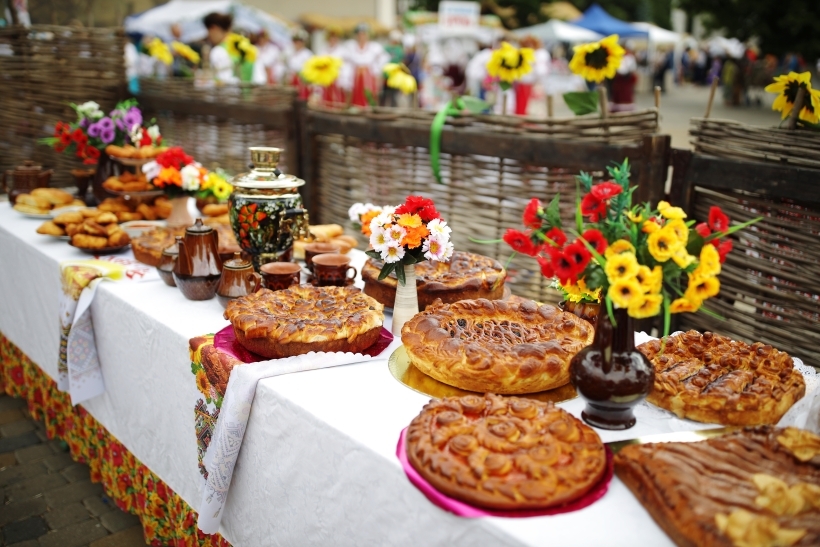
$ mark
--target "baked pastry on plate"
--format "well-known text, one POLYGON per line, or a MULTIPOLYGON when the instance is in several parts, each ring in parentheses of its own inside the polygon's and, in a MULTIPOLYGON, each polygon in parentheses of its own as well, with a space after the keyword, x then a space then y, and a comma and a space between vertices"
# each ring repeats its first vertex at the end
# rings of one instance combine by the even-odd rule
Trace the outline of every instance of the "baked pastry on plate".
POLYGON ((506 510, 547 508, 571 502, 585 495, 602 478, 606 465, 605 448, 595 431, 570 414, 552 404, 527 399, 486 394, 432 400, 411 423, 406 434, 406 451, 409 462, 427 482, 446 495, 476 506, 506 510))
POLYGON ((314 287, 310 285, 298 285, 278 292, 266 289, 235 299, 228 303, 224 315, 232 324, 238 342, 249 351, 268 358, 280 358, 313 352, 359 352, 371 346, 378 340, 384 317, 382 305, 353 287, 314 287))
MULTIPOLYGON (((417 289, 419 309, 423 311, 437 299, 445 303, 450 303, 462 300, 484 298, 494 300, 503 298, 506 270, 498 261, 481 255, 466 252, 456 251, 448 262, 436 262, 426 261, 416 264, 417 289)), ((382 264, 372 259, 367 260, 361 271, 364 284, 364 292, 388 307, 392 307, 395 301, 397 279, 393 273, 384 279, 378 279, 382 264)))
POLYGON ((701 334, 694 330, 669 337, 663 353, 659 339, 639 345, 638 349, 653 363, 656 372, 654 388, 646 400, 674 413, 679 417, 701 422, 729 425, 753 425, 776 424, 789 408, 805 395, 805 384, 802 374, 796 369, 789 355, 763 343, 748 344, 709 332, 701 334))
POLYGON ((768 426, 738 431, 719 437, 692 443, 674 442, 633 445, 623 448, 615 457, 615 472, 643 505, 658 524, 679 547, 755 547, 816 546, 820 544, 820 436, 794 428, 780 429, 768 426))
POLYGON ((530 300, 515 305, 498 300, 461 300, 452 304, 434 304, 408 321, 402 329, 402 340, 412 364, 426 374, 446 384, 470 391, 510 394, 534 393, 563 386, 569 382, 569 363, 574 355, 593 340, 594 328, 581 318, 548 305, 539 306, 530 300))

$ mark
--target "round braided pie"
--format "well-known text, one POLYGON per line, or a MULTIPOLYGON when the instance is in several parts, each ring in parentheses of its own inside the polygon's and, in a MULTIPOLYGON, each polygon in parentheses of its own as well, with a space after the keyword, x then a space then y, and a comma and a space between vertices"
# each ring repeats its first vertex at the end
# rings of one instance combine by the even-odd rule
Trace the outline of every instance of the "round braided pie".
POLYGON ((571 502, 586 494, 602 477, 606 464, 605 449, 598 435, 589 427, 565 411, 551 404, 527 399, 486 394, 481 396, 454 397, 431 401, 411 423, 406 434, 406 454, 410 463, 422 477, 442 493, 473 505, 497 509, 542 509, 571 502))
MULTIPOLYGON (((415 265, 419 309, 424 310, 437 299, 441 299, 445 304, 467 299, 487 298, 493 300, 503 298, 506 271, 500 262, 488 257, 468 252, 456 251, 448 262, 424 261, 415 265)), ((364 292, 388 307, 392 307, 395 301, 397 280, 394 272, 384 279, 378 280, 383 263, 368 259, 362 269, 362 278, 364 282, 364 292)))
POLYGON ((791 357, 786 353, 759 342, 751 345, 709 332, 701 333, 693 330, 669 337, 662 352, 660 339, 641 344, 638 348, 652 363, 656 370, 654 388, 647 401, 673 412, 679 417, 701 422, 729 425, 759 425, 776 424, 789 408, 805 394, 805 383, 801 373, 795 369, 791 357))
POLYGON ((561 311, 556 307, 528 301, 512 304, 497 300, 462 300, 452 304, 435 304, 408 321, 402 329, 402 340, 412 364, 424 373, 446 384, 470 391, 510 394, 534 393, 563 386, 569 382, 569 366, 571 358, 593 340, 594 330, 589 323, 573 314, 561 311))
POLYGON ((278 292, 266 289, 235 299, 228 303, 224 315, 232 324, 238 342, 249 351, 268 358, 280 358, 313 352, 359 352, 371 346, 378 340, 384 317, 382 305, 353 287, 314 287, 310 285, 298 285, 278 292))

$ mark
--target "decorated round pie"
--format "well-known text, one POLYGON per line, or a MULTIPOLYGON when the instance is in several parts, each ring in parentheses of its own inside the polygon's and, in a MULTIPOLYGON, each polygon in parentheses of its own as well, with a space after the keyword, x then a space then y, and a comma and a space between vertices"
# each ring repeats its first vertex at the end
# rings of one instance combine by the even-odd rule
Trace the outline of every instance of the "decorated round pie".
POLYGON ((384 317, 382 305, 353 287, 314 287, 310 285, 299 285, 280 291, 272 291, 265 289, 236 299, 228 303, 224 315, 232 324, 238 342, 249 351, 268 358, 279 358, 304 354, 310 352, 359 352, 371 346, 378 340, 384 317))
POLYGON ((531 301, 510 304, 499 300, 462 300, 452 304, 435 304, 408 321, 402 329, 402 340, 412 364, 426 374, 442 382, 468 391, 513 394, 533 393, 563 386, 569 382, 569 365, 572 357, 593 340, 594 328, 583 319, 549 305, 539 305, 531 301))
POLYGON ((669 337, 662 351, 660 340, 653 340, 637 347, 653 364, 656 372, 653 392, 646 398, 649 402, 673 412, 679 417, 701 422, 729 425, 759 425, 776 424, 789 408, 805 394, 805 384, 802 374, 795 369, 791 356, 763 343, 748 344, 709 332, 702 333, 693 330, 669 337))
POLYGON ((472 505, 502 510, 547 508, 574 501, 589 492, 602 477, 606 466, 605 448, 596 432, 570 414, 552 404, 527 399, 486 394, 481 396, 454 397, 431 401, 411 423, 406 434, 406 451, 409 462, 424 479, 442 493, 472 505))
MULTIPOLYGON (((459 300, 483 298, 494 300, 503 298, 506 269, 497 261, 488 257, 472 253, 456 251, 448 262, 440 262, 424 261, 416 265, 417 290, 419 309, 424 310, 437 299, 441 299, 443 303, 451 303, 459 300)), ((394 273, 384 279, 378 279, 382 264, 369 258, 362 269, 362 278, 364 282, 364 292, 388 307, 392 307, 395 301, 397 279, 394 273)))

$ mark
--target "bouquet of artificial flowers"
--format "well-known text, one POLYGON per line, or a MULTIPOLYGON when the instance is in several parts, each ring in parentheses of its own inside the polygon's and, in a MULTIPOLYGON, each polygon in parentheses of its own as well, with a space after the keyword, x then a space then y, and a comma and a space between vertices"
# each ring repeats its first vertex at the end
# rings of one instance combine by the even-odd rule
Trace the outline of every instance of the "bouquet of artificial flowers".
POLYGON ((724 237, 759 220, 755 219, 732 227, 727 216, 719 207, 712 206, 706 223, 685 220, 688 214, 662 200, 654 209, 649 203, 632 205, 633 187, 629 188, 629 166, 626 159, 623 164, 607 169, 613 180, 594 184, 591 175, 582 173, 578 180, 585 193, 578 200, 573 241, 561 224, 557 195, 546 208, 534 197, 522 213, 526 231, 508 230, 503 239, 516 251, 535 257, 544 276, 556 279, 565 295, 571 295, 577 301, 601 300, 611 318, 613 308, 625 308, 632 318, 645 318, 664 312, 664 335, 668 334, 671 313, 703 311, 713 313, 701 307, 705 301, 719 293, 721 265, 732 248, 732 242, 724 237))
POLYGON ((156 159, 143 165, 142 169, 149 181, 157 188, 162 189, 169 195, 173 197, 185 195, 194 196, 200 191, 209 172, 190 156, 186 154, 181 147, 171 147, 158 155, 156 159))
POLYGON ((394 271, 401 286, 405 284, 405 265, 412 265, 425 260, 447 262, 453 254, 453 245, 450 241, 451 228, 441 218, 432 200, 417 196, 408 196, 405 203, 397 207, 377 207, 370 204, 357 204, 350 208, 351 219, 361 223, 363 233, 369 234, 372 249, 367 251, 368 256, 384 262, 378 279, 384 279, 394 271))

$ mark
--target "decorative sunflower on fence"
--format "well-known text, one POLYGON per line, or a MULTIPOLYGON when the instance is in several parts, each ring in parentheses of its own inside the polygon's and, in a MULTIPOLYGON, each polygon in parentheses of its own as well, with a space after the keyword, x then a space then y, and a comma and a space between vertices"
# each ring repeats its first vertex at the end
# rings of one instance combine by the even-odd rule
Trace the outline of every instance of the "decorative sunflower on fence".
POLYGON ((155 37, 146 44, 146 50, 149 55, 166 65, 171 65, 173 62, 173 58, 169 47, 160 39, 155 37))
POLYGON ((329 55, 315 55, 307 60, 302 68, 302 72, 299 73, 303 80, 310 84, 319 85, 323 87, 331 86, 339 76, 339 70, 342 66, 342 60, 337 57, 333 57, 329 55))
POLYGON ((597 42, 582 44, 574 47, 574 55, 568 66, 571 71, 589 81, 600 83, 605 79, 614 78, 626 51, 618 43, 618 34, 609 36, 597 42))
POLYGON ((229 33, 224 41, 224 45, 228 53, 233 57, 238 58, 240 62, 255 62, 257 55, 257 48, 251 44, 250 40, 246 37, 235 33, 229 33))
POLYGON ((178 41, 172 41, 171 48, 174 53, 179 55, 194 65, 198 65, 200 61, 200 55, 188 45, 178 41))
POLYGON ((781 112, 782 119, 787 119, 792 112, 798 91, 801 87, 805 89, 803 107, 799 113, 799 119, 814 124, 820 123, 820 90, 811 89, 811 73, 807 71, 802 73, 790 72, 786 75, 776 76, 773 83, 765 87, 765 91, 778 94, 773 103, 772 109, 781 112))
POLYGON ((500 80, 500 87, 505 90, 509 89, 511 85, 532 70, 532 64, 535 58, 533 49, 529 48, 517 48, 506 42, 502 42, 501 47, 493 52, 486 66, 489 75, 500 80))
POLYGON ((417 84, 408 67, 400 63, 388 63, 384 68, 384 72, 387 76, 386 85, 391 88, 396 89, 407 95, 414 93, 417 89, 417 84))

